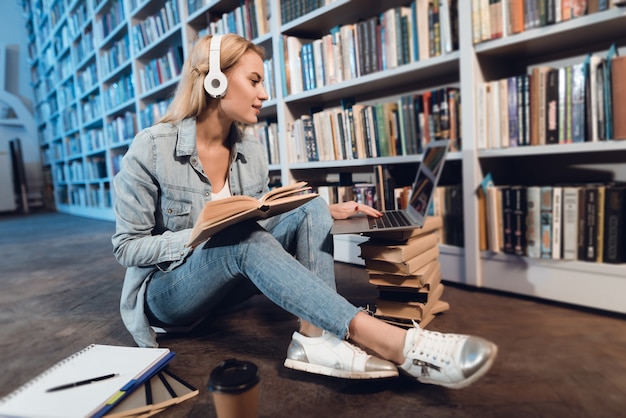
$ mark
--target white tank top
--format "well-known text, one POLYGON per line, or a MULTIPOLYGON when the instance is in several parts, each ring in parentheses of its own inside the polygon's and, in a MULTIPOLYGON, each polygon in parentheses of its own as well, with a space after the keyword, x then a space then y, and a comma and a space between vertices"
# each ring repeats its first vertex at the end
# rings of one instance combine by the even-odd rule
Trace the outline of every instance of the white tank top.
POLYGON ((231 196, 231 192, 230 191, 228 178, 227 177, 223 188, 217 193, 215 193, 211 192, 211 199, 213 200, 217 200, 229 197, 231 196))

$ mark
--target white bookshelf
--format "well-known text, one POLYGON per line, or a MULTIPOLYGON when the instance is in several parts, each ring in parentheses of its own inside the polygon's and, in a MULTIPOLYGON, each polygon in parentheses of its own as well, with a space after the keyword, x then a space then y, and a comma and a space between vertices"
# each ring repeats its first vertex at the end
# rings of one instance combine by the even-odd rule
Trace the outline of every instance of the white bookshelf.
MULTIPOLYGON (((626 143, 615 141, 554 146, 521 147, 516 149, 479 150, 476 142, 477 126, 475 87, 483 82, 526 71, 527 67, 554 60, 576 57, 591 51, 605 50, 610 42, 626 39, 626 11, 621 7, 474 45, 472 39, 472 13, 470 1, 459 1, 459 50, 327 86, 290 95, 282 91, 281 38, 284 34, 318 39, 335 26, 370 18, 393 7, 409 5, 408 0, 370 1, 337 0, 283 25, 280 19, 281 1, 269 0, 268 32, 253 40, 264 46, 273 61, 275 94, 262 111, 262 117, 278 121, 280 163, 270 165, 271 175, 280 177, 283 182, 334 175, 341 172, 368 173, 374 165, 410 166, 420 161, 419 155, 350 160, 297 163, 288 163, 286 127, 314 107, 335 107, 345 98, 372 102, 437 87, 453 85, 460 87, 462 119, 462 149, 449 155, 447 164, 463 188, 464 248, 442 245, 441 262, 444 279, 472 286, 494 289, 617 312, 626 312, 622 295, 626 282, 626 266, 552 260, 538 260, 481 252, 478 245, 478 203, 475 192, 482 178, 491 168, 506 171, 511 179, 525 175, 512 170, 529 163, 549 166, 543 169, 549 175, 552 163, 567 172, 574 165, 587 164, 605 166, 616 173, 625 171, 626 143)), ((177 0, 180 19, 147 47, 137 50, 131 47, 127 57, 110 71, 102 72, 105 55, 126 36, 132 38, 134 26, 152 16, 165 5, 165 1, 95 0, 24 0, 27 24, 32 34, 31 49, 33 80, 37 101, 37 127, 43 152, 52 175, 58 209, 64 213, 113 220, 111 204, 114 198, 111 185, 116 165, 132 140, 133 132, 113 136, 109 127, 120 118, 135 115, 135 132, 150 123, 145 110, 165 105, 177 82, 176 76, 149 89, 142 89, 138 75, 149 63, 165 54, 169 47, 180 47, 185 56, 197 36, 208 24, 240 6, 239 0, 195 1, 200 6, 190 12, 188 0, 177 0), (127 76, 134 80, 134 93, 113 106, 105 107, 103 96, 116 83, 123 82, 127 76), (104 35, 100 33, 101 21, 119 1, 123 4, 125 18, 104 35), (102 159, 105 163, 105 172, 93 177, 72 175, 71 167, 85 167, 102 159), (79 124, 62 129, 62 120, 75 114, 79 124), (83 48, 84 53, 78 56, 79 47, 92 38, 93 48, 83 48), (57 68, 65 60, 71 62, 73 72, 57 68), (78 139, 81 146, 75 149, 67 148, 72 139, 78 139), (94 79, 81 89, 77 87, 92 74, 94 79), (94 139, 100 138, 102 143, 87 149, 94 139), (63 94, 65 85, 74 95, 63 94)), ((360 263, 355 248, 361 237, 336 238, 338 261, 360 263)))

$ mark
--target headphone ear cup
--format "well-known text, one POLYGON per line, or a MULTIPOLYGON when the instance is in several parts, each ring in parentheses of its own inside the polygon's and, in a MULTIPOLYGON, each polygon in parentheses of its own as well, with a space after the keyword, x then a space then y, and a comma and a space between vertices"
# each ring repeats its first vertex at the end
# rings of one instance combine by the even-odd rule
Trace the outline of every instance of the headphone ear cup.
POLYGON ((224 96, 227 88, 227 81, 226 77, 223 72, 219 71, 210 71, 206 76, 204 80, 204 87, 206 91, 211 97, 216 98, 220 98, 224 96))
POLYGON ((204 88, 209 95, 214 98, 220 98, 225 95, 227 87, 227 79, 220 67, 220 52, 222 35, 216 34, 211 39, 209 50, 209 71, 204 80, 204 88))

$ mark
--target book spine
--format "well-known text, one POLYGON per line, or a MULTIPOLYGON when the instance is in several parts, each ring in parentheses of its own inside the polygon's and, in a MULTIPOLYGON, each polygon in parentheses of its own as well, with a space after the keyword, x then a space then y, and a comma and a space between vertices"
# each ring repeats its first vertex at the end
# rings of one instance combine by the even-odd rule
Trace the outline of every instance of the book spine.
POLYGON ((552 259, 552 218, 553 214, 552 205, 553 201, 552 196, 552 186, 543 186, 540 191, 541 195, 541 258, 552 259))
POLYGON ((597 224, 598 218, 597 214, 598 206, 598 191, 596 186, 590 186, 585 188, 584 197, 585 195, 585 220, 584 239, 583 256, 581 259, 585 261, 596 261, 597 253, 596 255, 597 245, 597 224))
POLYGON ((612 58, 611 63, 611 91, 612 103, 613 139, 626 139, 626 118, 623 116, 626 115, 626 77, 623 75, 626 74, 626 56, 621 56, 612 58))
POLYGON ((583 63, 572 65, 572 91, 571 96, 572 104, 571 133, 572 143, 585 142, 586 138, 586 131, 585 96, 586 98, 585 89, 585 72, 583 63))
POLYGON ((511 187, 502 187, 502 202, 503 224, 504 238, 503 247, 503 251, 510 254, 514 253, 513 244, 513 193, 511 187))
POLYGON ((519 130, 518 107, 518 101, 517 86, 516 77, 509 77, 508 80, 508 92, 509 126, 509 147, 516 147, 519 143, 519 130))
POLYGON ((319 154, 315 131, 312 118, 308 115, 302 117, 302 122, 304 133, 304 139, 306 150, 306 157, 308 162, 315 161, 319 161, 319 154))
POLYGON ((514 252, 517 255, 526 255, 526 224, 527 202, 527 193, 526 188, 522 186, 513 188, 513 208, 514 226, 513 224, 514 252))
POLYGON ((540 203, 541 195, 539 186, 531 186, 527 188, 527 219, 526 226, 527 256, 533 258, 541 258, 541 211, 540 203))
POLYGON ((546 97, 546 103, 545 128, 546 135, 545 144, 554 144, 559 143, 558 105, 559 103, 559 69, 552 69, 546 73, 546 89, 545 93, 546 97))
POLYGON ((561 253, 562 221, 562 188, 555 185, 552 189, 552 253, 551 255, 552 259, 561 259, 561 253))
POLYGON ((626 262, 626 213, 624 210, 626 203, 626 186, 607 186, 605 194, 605 221, 604 244, 604 262, 609 263, 622 263, 626 262))
POLYGON ((567 260, 576 260, 578 255, 577 251, 578 231, 578 223, 579 216, 578 211, 579 205, 578 201, 579 189, 576 187, 564 187, 563 189, 562 204, 563 202, 562 223, 563 238, 562 243, 562 259, 567 260))

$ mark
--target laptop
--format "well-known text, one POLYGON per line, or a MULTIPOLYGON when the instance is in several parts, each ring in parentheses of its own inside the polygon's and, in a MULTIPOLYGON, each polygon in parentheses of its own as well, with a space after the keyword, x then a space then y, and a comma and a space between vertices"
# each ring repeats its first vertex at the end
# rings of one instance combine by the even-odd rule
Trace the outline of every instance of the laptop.
POLYGON ((342 220, 335 220, 330 232, 334 235, 366 233, 375 231, 408 230, 423 227, 429 206, 439 181, 449 148, 449 140, 437 140, 428 142, 423 157, 416 174, 409 200, 408 208, 401 210, 389 210, 383 211, 383 216, 377 218, 363 215, 358 215, 342 220))

